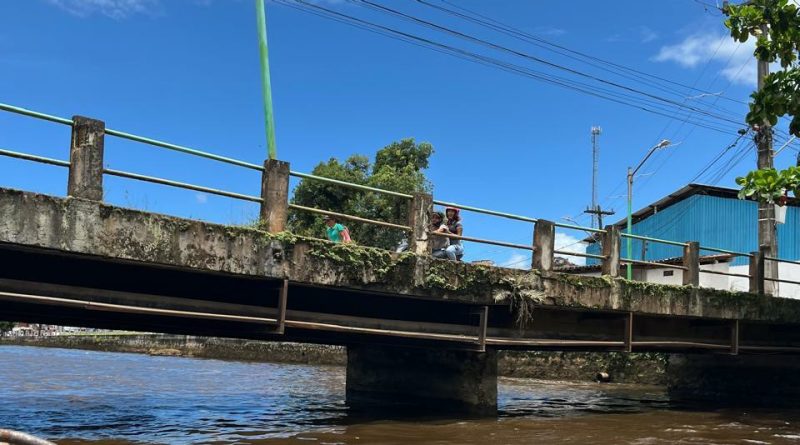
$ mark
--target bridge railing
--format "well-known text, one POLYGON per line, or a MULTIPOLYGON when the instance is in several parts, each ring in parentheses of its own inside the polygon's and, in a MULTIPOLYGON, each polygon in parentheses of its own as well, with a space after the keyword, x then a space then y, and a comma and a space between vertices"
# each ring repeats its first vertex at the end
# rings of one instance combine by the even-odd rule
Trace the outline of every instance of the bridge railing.
POLYGON ((683 285, 699 286, 699 273, 706 273, 748 278, 750 292, 765 293, 765 283, 769 281, 796 284, 800 282, 775 278, 765 278, 764 265, 766 261, 779 261, 800 265, 799 263, 766 256, 762 253, 743 253, 700 245, 696 242, 679 242, 620 232, 616 225, 600 229, 549 221, 542 219, 433 199, 432 195, 421 193, 411 194, 371 187, 290 170, 287 161, 267 160, 260 165, 191 148, 107 128, 102 121, 79 116, 68 119, 0 103, 0 110, 70 126, 72 130, 69 161, 0 149, 0 155, 62 167, 69 168, 67 194, 72 197, 99 201, 103 200, 103 176, 108 175, 196 191, 260 204, 260 225, 271 233, 285 231, 289 209, 335 216, 339 218, 405 231, 408 235, 410 251, 422 255, 431 253, 430 238, 436 235, 472 242, 531 251, 531 268, 546 274, 554 270, 555 255, 577 256, 599 260, 602 275, 619 277, 621 263, 671 268, 683 271, 683 285), (106 135, 125 139, 262 172, 261 192, 258 196, 244 194, 104 167, 104 139, 106 135), (377 193, 404 199, 409 202, 409 217, 406 224, 377 220, 289 203, 289 177, 322 182, 361 191, 377 193), (530 245, 505 241, 430 232, 430 216, 434 205, 453 207, 466 211, 533 224, 533 239, 530 245), (620 255, 622 238, 652 242, 681 247, 683 251, 681 264, 624 258, 620 255), (555 249, 555 228, 588 232, 602 247, 601 255, 555 249), (741 274, 700 268, 700 251, 710 251, 733 256, 747 257, 750 261, 749 274, 741 274))

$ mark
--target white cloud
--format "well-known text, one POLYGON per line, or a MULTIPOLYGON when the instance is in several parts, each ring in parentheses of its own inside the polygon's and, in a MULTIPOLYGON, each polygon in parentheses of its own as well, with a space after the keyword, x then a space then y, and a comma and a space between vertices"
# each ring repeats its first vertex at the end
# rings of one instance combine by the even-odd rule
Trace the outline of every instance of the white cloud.
MULTIPOLYGON (((586 244, 580 239, 564 233, 556 232, 555 239, 555 249, 569 252, 586 253, 586 244)), ((557 256, 565 257, 574 264, 581 265, 585 265, 585 258, 577 256, 569 256, 558 254, 557 256)))
POLYGON ((529 269, 531 265, 531 258, 532 257, 517 253, 514 253, 505 261, 499 264, 500 267, 512 268, 521 269, 529 269))
POLYGON ((155 8, 159 5, 159 0, 46 0, 50 3, 74 15, 81 17, 87 17, 97 13, 115 19, 122 19, 135 14, 152 13, 155 8))
POLYGON ((756 61, 753 55, 755 42, 752 38, 741 44, 735 41, 729 35, 709 34, 696 34, 685 38, 682 42, 676 44, 663 46, 653 60, 660 62, 673 62, 687 68, 693 68, 705 63, 715 64, 720 75, 731 82, 746 85, 754 85, 756 78, 756 61))
POLYGON ((196 202, 199 204, 206 204, 208 201, 208 195, 203 193, 196 193, 195 196, 196 202))
POLYGON ((650 28, 646 26, 640 26, 639 29, 640 34, 642 43, 648 43, 657 39, 659 36, 655 31, 650 28))

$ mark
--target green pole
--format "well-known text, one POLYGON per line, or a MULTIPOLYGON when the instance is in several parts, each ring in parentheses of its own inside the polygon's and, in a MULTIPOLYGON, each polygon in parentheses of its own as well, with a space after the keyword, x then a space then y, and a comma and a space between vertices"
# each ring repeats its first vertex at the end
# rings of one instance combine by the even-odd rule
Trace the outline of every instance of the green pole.
MULTIPOLYGON (((629 167, 627 176, 628 188, 627 211, 627 232, 630 236, 632 233, 632 189, 633 175, 630 167, 629 167)), ((629 236, 627 239, 627 258, 632 260, 632 240, 629 236)), ((627 278, 628 280, 632 280, 632 265, 629 261, 626 266, 627 278)))
POLYGON ((265 11, 264 0, 256 0, 257 21, 259 44, 260 62, 262 78, 264 112, 269 159, 277 159, 275 137, 274 116, 272 102, 267 37, 265 11))

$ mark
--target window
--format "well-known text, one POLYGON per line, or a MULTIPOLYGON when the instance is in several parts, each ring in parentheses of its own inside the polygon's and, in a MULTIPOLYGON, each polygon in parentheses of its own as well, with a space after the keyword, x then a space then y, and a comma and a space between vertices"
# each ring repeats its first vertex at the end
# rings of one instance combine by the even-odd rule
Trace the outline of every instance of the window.
POLYGON ((674 271, 670 270, 666 271, 663 271, 663 276, 665 277, 672 276, 674 275, 674 271))

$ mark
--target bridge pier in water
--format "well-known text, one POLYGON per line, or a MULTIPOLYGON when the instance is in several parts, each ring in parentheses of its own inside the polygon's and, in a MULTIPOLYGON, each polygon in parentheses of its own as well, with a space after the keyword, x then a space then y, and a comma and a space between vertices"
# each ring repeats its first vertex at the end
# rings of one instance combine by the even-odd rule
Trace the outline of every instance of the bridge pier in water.
POLYGON ((354 409, 419 412, 494 416, 497 412, 497 357, 495 351, 481 352, 384 346, 349 345, 347 355, 346 388, 347 404, 354 409))
POLYGON ((794 405, 800 396, 800 357, 787 355, 670 354, 667 368, 667 382, 670 399, 675 401, 702 402, 724 405, 729 404, 751 406, 763 406, 776 407, 794 405))

